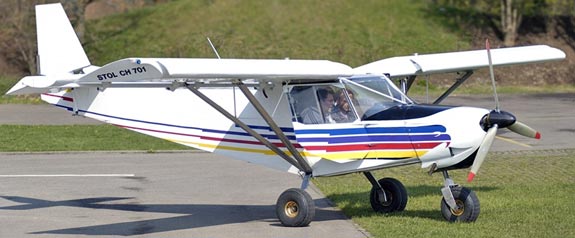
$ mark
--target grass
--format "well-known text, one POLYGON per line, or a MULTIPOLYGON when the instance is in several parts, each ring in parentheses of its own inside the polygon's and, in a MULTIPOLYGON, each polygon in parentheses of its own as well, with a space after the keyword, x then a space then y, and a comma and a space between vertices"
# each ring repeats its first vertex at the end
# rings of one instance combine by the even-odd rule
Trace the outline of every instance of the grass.
POLYGON ((394 177, 402 181, 408 190, 409 200, 405 211, 397 213, 384 215, 373 212, 369 204, 369 196, 370 184, 362 175, 358 174, 327 178, 317 178, 314 182, 328 198, 337 204, 345 214, 375 237, 411 237, 415 236, 440 237, 575 237, 575 201, 573 197, 575 190, 575 150, 557 151, 502 153, 492 153, 482 167, 478 175, 472 184, 464 183, 468 170, 452 171, 450 174, 455 181, 475 191, 480 200, 481 213, 476 223, 458 223, 454 224, 445 222, 441 215, 439 206, 441 198, 442 175, 436 173, 431 177, 417 166, 402 167, 378 171, 376 177, 394 177))
POLYGON ((100 65, 119 59, 129 57, 215 57, 205 38, 209 36, 223 58, 263 58, 326 59, 356 66, 391 56, 465 49, 469 48, 468 41, 452 31, 446 29, 438 22, 429 20, 428 2, 419 1, 390 0, 386 1, 370 0, 362 1, 362 5, 350 0, 323 1, 318 0, 306 1, 302 0, 288 1, 237 1, 229 0, 215 1, 195 0, 173 1, 150 8, 141 9, 124 14, 109 17, 88 23, 86 49, 92 61, 100 65))
POLYGON ((0 151, 7 152, 27 152, 50 151, 71 151, 122 150, 141 150, 153 152, 159 150, 175 150, 190 149, 187 147, 127 130, 108 125, 54 125, 50 126, 44 125, 39 126, 31 125, 0 125, 0 151))

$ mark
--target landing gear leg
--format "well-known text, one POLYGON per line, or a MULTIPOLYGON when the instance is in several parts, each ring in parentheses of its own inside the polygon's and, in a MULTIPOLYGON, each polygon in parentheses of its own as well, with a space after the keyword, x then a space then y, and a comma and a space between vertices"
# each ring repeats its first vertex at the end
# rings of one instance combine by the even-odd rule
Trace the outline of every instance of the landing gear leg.
POLYGON ((372 188, 370 194, 370 203, 374 211, 383 213, 387 213, 399 211, 403 211, 405 209, 408 199, 407 192, 405 188, 401 182, 393 178, 384 178, 377 181, 374 177, 371 172, 364 172, 364 174, 371 184, 372 184, 372 188))
POLYGON ((478 218, 480 211, 480 206, 479 201, 475 193, 469 189, 455 184, 449 176, 447 169, 443 171, 444 181, 444 187, 441 189, 443 197, 441 203, 441 209, 443 217, 448 221, 453 222, 459 221, 462 222, 474 222, 478 218))
POLYGON ((313 200, 309 194, 304 190, 307 188, 311 174, 303 176, 305 177, 300 188, 292 188, 285 191, 280 195, 276 203, 276 214, 282 224, 288 227, 300 227, 309 226, 315 215, 315 205, 313 200))

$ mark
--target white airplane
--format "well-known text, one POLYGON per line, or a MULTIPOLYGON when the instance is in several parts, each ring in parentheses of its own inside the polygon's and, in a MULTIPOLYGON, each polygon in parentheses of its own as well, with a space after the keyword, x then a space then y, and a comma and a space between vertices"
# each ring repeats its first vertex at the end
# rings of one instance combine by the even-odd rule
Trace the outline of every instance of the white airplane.
MULTIPOLYGON (((447 171, 471 167, 469 180, 473 179, 489 150, 497 129, 506 128, 523 135, 539 139, 539 133, 516 120, 510 113, 495 109, 418 104, 405 95, 416 76, 448 72, 472 72, 478 68, 559 60, 566 57, 562 51, 545 45, 398 57, 386 59, 355 68, 339 63, 322 60, 208 59, 170 58, 125 58, 100 67, 91 64, 60 4, 36 5, 39 75, 24 77, 6 93, 11 95, 40 93, 43 100, 72 113, 173 142, 299 175, 303 178, 301 188, 288 189, 278 197, 276 208, 277 216, 284 226, 306 226, 313 220, 315 209, 313 200, 305 190, 311 177, 331 176, 363 172, 371 184, 370 203, 375 212, 387 213, 405 210, 408 198, 406 190, 400 181, 390 178, 376 180, 370 171, 405 165, 419 164, 430 173, 443 172, 441 212, 448 221, 475 222, 480 212, 479 200, 474 192, 455 183, 447 171), (389 78, 404 78, 401 91, 389 78)), ((435 103, 438 103, 469 76, 464 76, 435 103)))

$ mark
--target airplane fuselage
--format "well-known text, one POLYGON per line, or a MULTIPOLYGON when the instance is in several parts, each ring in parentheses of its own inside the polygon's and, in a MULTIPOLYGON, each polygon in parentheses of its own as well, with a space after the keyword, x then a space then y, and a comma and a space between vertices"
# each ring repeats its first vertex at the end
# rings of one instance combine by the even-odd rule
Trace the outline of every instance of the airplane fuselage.
MULTIPOLYGON (((296 84, 292 85, 270 84, 250 85, 250 91, 269 114, 313 169, 313 176, 334 175, 416 163, 421 163, 425 169, 433 164, 439 168, 454 166, 469 157, 476 151, 485 134, 480 125, 480 118, 489 112, 484 109, 465 107, 452 107, 416 104, 408 101, 392 103, 389 107, 380 105, 372 100, 373 106, 360 114, 359 101, 355 110, 353 121, 311 124, 298 121, 295 106, 294 90, 303 88, 326 87, 345 88, 344 84, 337 79, 319 84, 296 84)), ((280 158, 268 148, 212 107, 185 88, 179 88, 172 91, 160 88, 144 88, 137 90, 122 88, 99 89, 95 87, 84 87, 60 92, 43 94, 42 98, 48 102, 78 114, 138 132, 206 151, 222 154, 238 159, 298 174, 298 169, 280 158)), ((281 149, 289 153, 283 143, 279 140, 246 97, 235 87, 206 87, 198 89, 205 95, 281 149)), ((354 88, 358 100, 369 100, 360 94, 361 89, 354 88)), ((316 100, 313 96, 306 95, 305 100, 307 104, 316 100)))

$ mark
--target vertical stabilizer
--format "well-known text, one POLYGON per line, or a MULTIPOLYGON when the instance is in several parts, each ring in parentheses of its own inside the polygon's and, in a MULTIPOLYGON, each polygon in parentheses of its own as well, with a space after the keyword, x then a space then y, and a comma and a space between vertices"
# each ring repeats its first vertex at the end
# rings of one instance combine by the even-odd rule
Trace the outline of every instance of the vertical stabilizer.
POLYGON ((61 4, 56 2, 56 4, 36 5, 36 22, 38 46, 39 74, 46 75, 68 73, 73 71, 90 65, 90 62, 65 12, 61 4))

